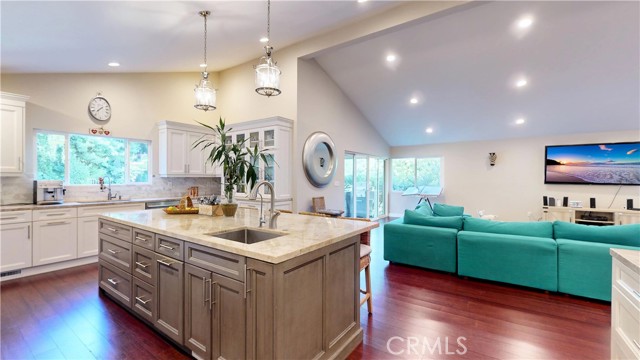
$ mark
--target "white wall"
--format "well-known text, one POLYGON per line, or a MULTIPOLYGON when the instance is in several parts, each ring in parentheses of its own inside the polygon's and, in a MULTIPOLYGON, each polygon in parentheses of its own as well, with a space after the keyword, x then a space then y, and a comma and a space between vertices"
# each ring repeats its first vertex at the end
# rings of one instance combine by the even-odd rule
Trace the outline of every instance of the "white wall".
MULTIPOLYGON (((584 207, 589 207, 589 197, 595 197, 599 208, 607 208, 612 201, 619 186, 605 185, 544 185, 545 145, 553 145, 610 142, 639 141, 640 135, 639 131, 577 134, 573 135, 476 142, 440 144, 410 147, 391 147, 391 158, 412 157, 444 157, 443 168, 444 188, 443 195, 435 201, 464 206, 465 212, 477 217, 478 210, 485 210, 485 213, 497 215, 499 220, 512 221, 525 221, 529 219, 528 212, 532 213, 531 219, 536 220, 542 217, 542 195, 561 198, 566 195, 571 200, 581 200, 584 207), (488 152, 495 152, 497 156, 496 166, 490 167, 488 160, 488 152)), ((611 208, 622 209, 626 207, 626 199, 633 198, 635 204, 640 204, 640 186, 622 186, 611 208)), ((402 214, 405 208, 414 208, 418 198, 402 197, 397 192, 390 195, 390 213, 397 216, 402 214)))
POLYGON ((349 151, 384 157, 389 157, 389 146, 375 129, 355 106, 342 92, 335 82, 325 73, 315 60, 298 60, 298 116, 296 141, 296 146, 299 150, 294 153, 294 177, 297 196, 296 205, 298 211, 311 211, 311 197, 324 196, 327 208, 334 209, 344 209, 344 157, 345 151, 349 151), (324 188, 317 188, 311 185, 305 176, 302 165, 302 149, 307 138, 315 131, 321 131, 327 133, 332 139, 336 146, 337 160, 338 165, 333 183, 324 188))
MULTIPOLYGON (((25 176, 17 178, 2 177, 1 189, 3 197, 2 202, 27 200, 24 194, 30 194, 33 177, 35 155, 34 152, 33 129, 39 129, 89 134, 89 129, 102 126, 111 131, 113 137, 131 138, 149 140, 153 141, 152 174, 157 177, 158 169, 157 131, 155 126, 158 121, 167 120, 195 124, 195 120, 210 123, 218 120, 219 111, 204 112, 193 107, 194 100, 193 91, 200 77, 199 73, 130 73, 104 74, 3 74, 1 79, 2 91, 31 96, 26 106, 25 176), (99 90, 109 101, 112 107, 112 118, 105 124, 93 120, 88 116, 87 108, 89 101, 99 90), (13 194, 18 190, 21 194, 17 199, 13 194)), ((181 192, 184 184, 178 180, 158 180, 158 186, 145 188, 145 196, 153 195, 164 196, 170 193, 181 192), (174 181, 180 189, 172 189, 174 181)), ((219 82, 217 74, 211 74, 214 85, 219 82)), ((197 181, 200 186, 208 182, 197 181)), ((129 192, 129 196, 140 197, 129 192)))

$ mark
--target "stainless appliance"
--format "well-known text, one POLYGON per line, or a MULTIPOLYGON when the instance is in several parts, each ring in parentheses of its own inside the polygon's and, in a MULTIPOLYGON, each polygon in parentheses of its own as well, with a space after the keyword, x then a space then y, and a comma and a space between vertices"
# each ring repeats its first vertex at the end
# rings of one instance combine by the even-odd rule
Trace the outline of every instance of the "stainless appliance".
POLYGON ((152 209, 165 208, 171 206, 178 206, 179 204, 179 200, 166 200, 164 201, 154 201, 146 202, 145 205, 145 209, 152 209))
POLYGON ((64 201, 64 196, 65 190, 63 187, 63 181, 57 180, 34 180, 34 186, 33 195, 34 203, 39 205, 52 204, 62 204, 64 201))

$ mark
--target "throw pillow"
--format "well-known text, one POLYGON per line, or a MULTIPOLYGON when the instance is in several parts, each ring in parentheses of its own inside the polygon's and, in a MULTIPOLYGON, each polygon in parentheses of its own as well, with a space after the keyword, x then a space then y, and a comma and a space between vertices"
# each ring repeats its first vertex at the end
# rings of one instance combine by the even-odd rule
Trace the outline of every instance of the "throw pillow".
POLYGON ((463 229, 462 228, 463 221, 461 216, 453 216, 443 217, 427 216, 420 213, 416 211, 409 210, 405 210, 404 219, 405 224, 425 226, 433 227, 448 228, 459 230, 463 229))
POLYGON ((445 204, 435 203, 433 207, 433 212, 435 216, 441 216, 445 217, 450 216, 462 216, 464 213, 464 207, 460 206, 454 206, 445 204))
POLYGON ((433 211, 429 205, 427 204, 421 204, 423 205, 418 205, 415 210, 417 212, 427 216, 433 216, 433 211))

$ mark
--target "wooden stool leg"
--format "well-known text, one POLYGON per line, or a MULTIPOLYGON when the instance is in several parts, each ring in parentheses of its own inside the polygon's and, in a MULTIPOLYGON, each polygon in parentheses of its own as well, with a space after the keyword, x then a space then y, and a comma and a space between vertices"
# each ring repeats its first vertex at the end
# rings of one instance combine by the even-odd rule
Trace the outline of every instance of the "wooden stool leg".
POLYGON ((368 265, 365 269, 365 273, 366 287, 367 305, 368 313, 372 315, 372 295, 371 286, 370 269, 370 265, 368 265))

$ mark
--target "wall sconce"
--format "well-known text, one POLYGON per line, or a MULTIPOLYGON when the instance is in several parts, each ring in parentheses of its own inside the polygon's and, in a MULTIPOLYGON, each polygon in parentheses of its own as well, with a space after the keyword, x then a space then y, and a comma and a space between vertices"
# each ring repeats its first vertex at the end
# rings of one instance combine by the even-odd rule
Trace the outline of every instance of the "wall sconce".
POLYGON ((495 152, 490 152, 489 155, 489 162, 491 166, 495 166, 496 160, 497 160, 497 156, 495 152))

